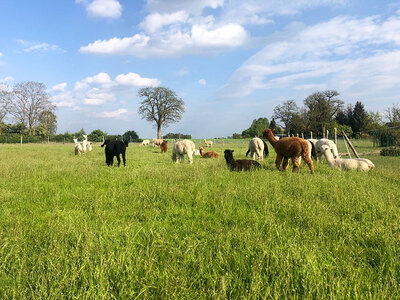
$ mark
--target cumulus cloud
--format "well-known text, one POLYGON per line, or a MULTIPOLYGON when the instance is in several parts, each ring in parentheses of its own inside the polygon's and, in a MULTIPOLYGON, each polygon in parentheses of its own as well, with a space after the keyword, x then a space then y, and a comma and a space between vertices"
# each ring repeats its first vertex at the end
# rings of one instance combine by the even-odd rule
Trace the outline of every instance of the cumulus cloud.
POLYGON ((132 90, 138 88, 149 86, 157 86, 161 84, 161 81, 155 78, 145 78, 136 73, 119 74, 113 80, 106 72, 101 72, 93 76, 89 76, 79 81, 75 82, 73 90, 69 91, 67 89, 67 83, 62 83, 54 86, 52 89, 55 94, 52 98, 53 103, 60 107, 68 107, 75 108, 79 105, 82 104, 90 106, 100 106, 114 102, 121 96, 132 95, 132 90))
POLYGON ((53 91, 57 92, 61 92, 65 91, 67 87, 67 83, 63 82, 65 83, 61 83, 53 86, 52 89, 53 91))
POLYGON ((100 18, 116 19, 120 17, 122 13, 122 7, 118 0, 95 0, 91 1, 85 0, 76 0, 76 3, 81 3, 85 5, 89 16, 91 17, 100 18))
POLYGON ((125 115, 128 114, 128 110, 126 109, 122 108, 115 111, 106 112, 102 112, 95 114, 99 117, 106 118, 120 118, 120 117, 125 115))
POLYGON ((178 23, 186 23, 190 15, 186 12, 181 10, 170 14, 167 14, 153 13, 147 16, 144 21, 140 24, 140 27, 146 30, 147 32, 152 33, 160 29, 164 26, 173 24, 178 23))
POLYGON ((205 79, 202 79, 198 80, 198 82, 199 84, 204 86, 205 84, 206 86, 206 80, 205 79))
POLYGON ((354 93, 366 93, 380 89, 392 87, 400 84, 395 72, 400 72, 400 62, 398 46, 400 45, 400 16, 393 16, 384 20, 377 16, 360 19, 348 17, 338 17, 326 22, 304 28, 294 35, 288 38, 268 44, 260 51, 243 63, 241 67, 235 71, 226 85, 221 90, 222 96, 235 97, 246 96, 259 89, 287 88, 295 85, 298 89, 307 88, 307 85, 320 85, 322 80, 324 85, 339 87, 341 91, 348 90, 354 93))
POLYGON ((131 37, 121 38, 114 38, 107 40, 99 40, 80 48, 80 51, 84 53, 115 55, 130 55, 144 58, 157 56, 160 57, 168 57, 193 53, 212 53, 219 52, 225 49, 234 48, 243 45, 247 37, 247 33, 241 25, 231 23, 222 25, 208 24, 193 25, 188 32, 180 29, 168 31, 159 35, 151 36, 141 33, 131 37))

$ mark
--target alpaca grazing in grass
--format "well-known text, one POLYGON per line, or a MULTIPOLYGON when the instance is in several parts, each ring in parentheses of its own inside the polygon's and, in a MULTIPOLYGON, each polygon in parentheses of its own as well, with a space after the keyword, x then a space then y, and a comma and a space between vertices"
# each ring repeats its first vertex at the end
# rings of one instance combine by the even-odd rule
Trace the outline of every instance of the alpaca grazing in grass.
POLYGON ((269 154, 268 146, 267 145, 264 141, 257 137, 256 137, 249 141, 248 151, 247 151, 245 156, 247 157, 249 153, 253 160, 255 160, 257 154, 258 159, 261 161, 263 161, 264 154, 266 158, 269 154))
POLYGON ((293 164, 293 172, 297 172, 300 164, 299 157, 303 159, 309 167, 311 174, 313 174, 314 170, 313 163, 310 157, 310 150, 308 143, 304 139, 296 137, 288 137, 278 140, 275 138, 271 129, 265 129, 263 132, 263 137, 267 139, 274 148, 277 155, 275 162, 276 168, 280 170, 281 163, 283 159, 282 167, 284 171, 286 171, 289 163, 289 159, 291 159, 293 164))
POLYGON ((204 140, 204 141, 207 147, 212 147, 213 145, 213 141, 209 140, 211 141, 209 141, 205 139, 204 140))
POLYGON ((189 164, 193 164, 193 154, 195 149, 195 145, 192 141, 188 140, 183 140, 175 143, 172 150, 172 155, 171 157, 174 162, 179 163, 179 161, 184 162, 184 154, 188 155, 189 164))
POLYGON ((248 171, 258 169, 262 168, 261 167, 261 166, 257 161, 253 160, 248 160, 244 159, 240 160, 236 160, 233 158, 233 154, 234 150, 227 149, 224 151, 224 155, 228 169, 231 171, 239 171, 237 172, 244 171, 248 171))
POLYGON ((200 154, 203 158, 219 158, 219 154, 215 151, 212 151, 204 152, 204 148, 202 147, 199 148, 200 154))
POLYGON ((143 140, 139 146, 147 146, 151 143, 150 142, 149 140, 143 140))
POLYGON ((370 160, 362 158, 346 159, 339 158, 335 159, 332 150, 329 146, 325 145, 321 145, 321 150, 331 168, 341 170, 352 171, 350 170, 364 171, 366 172, 374 168, 375 166, 370 160))
POLYGON ((153 147, 158 146, 160 146, 162 144, 163 140, 161 139, 153 139, 152 144, 153 142, 153 147))
POLYGON ((318 162, 322 162, 322 156, 324 151, 322 150, 322 146, 326 145, 327 146, 329 147, 334 159, 337 159, 341 157, 339 156, 336 144, 332 141, 328 139, 323 138, 316 141, 315 146, 316 153, 317 159, 318 162))
POLYGON ((160 146, 161 150, 161 153, 167 152, 168 147, 168 143, 165 139, 161 144, 160 146))

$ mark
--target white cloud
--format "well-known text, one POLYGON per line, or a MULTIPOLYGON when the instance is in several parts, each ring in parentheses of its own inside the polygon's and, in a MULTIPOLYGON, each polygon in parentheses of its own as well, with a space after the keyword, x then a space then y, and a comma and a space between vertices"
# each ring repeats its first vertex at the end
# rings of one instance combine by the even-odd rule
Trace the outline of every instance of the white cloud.
POLYGON ((83 101, 84 104, 89 105, 101 105, 107 103, 105 102, 110 102, 115 101, 116 98, 114 94, 110 92, 106 92, 103 90, 98 88, 94 88, 87 92, 85 99, 83 101))
POLYGON ((218 52, 243 45, 247 38, 247 34, 244 28, 240 25, 231 23, 222 25, 208 24, 193 25, 188 32, 180 29, 168 31, 159 35, 150 36, 143 34, 135 34, 134 36, 125 38, 114 38, 107 40, 99 40, 79 49, 84 53, 115 55, 130 55, 144 58, 157 56, 160 57, 168 57, 193 53, 211 53, 218 52))
POLYGON ((196 15, 201 14, 204 8, 210 8, 215 9, 223 6, 225 0, 147 0, 147 7, 150 11, 154 11, 164 13, 168 13, 175 12, 179 10, 183 10, 196 15))
POLYGON ((163 14, 155 13, 148 15, 145 19, 140 25, 140 27, 146 30, 147 32, 152 33, 160 29, 164 26, 177 23, 184 23, 188 21, 189 15, 187 12, 181 10, 170 14, 163 14))
POLYGON ((3 55, 0 51, 0 57, 4 56, 3 55))
POLYGON ((57 92, 61 92, 65 91, 67 87, 67 83, 63 82, 65 83, 61 83, 53 86, 52 89, 53 91, 57 92))
POLYGON ((15 79, 11 76, 8 76, 2 79, 0 79, 0 83, 1 82, 5 83, 13 81, 15 79))
POLYGON ((47 52, 52 51, 61 50, 58 45, 51 44, 43 42, 37 43, 39 42, 34 42, 26 41, 21 39, 16 41, 21 45, 25 47, 23 50, 25 52, 47 52))
POLYGON ((198 82, 199 84, 204 86, 205 84, 206 86, 206 80, 205 79, 202 79, 198 80, 198 82))
POLYGON ((125 74, 121 74, 116 77, 115 80, 116 83, 121 85, 137 87, 145 87, 150 86, 154 87, 160 85, 161 83, 158 79, 152 78, 144 78, 139 75, 140 74, 133 73, 132 73, 125 74))
POLYGON ((81 3, 85 5, 89 16, 91 17, 100 18, 116 19, 120 17, 122 13, 122 7, 118 0, 95 0, 90 2, 87 0, 76 0, 76 3, 81 3))
POLYGON ((182 76, 187 75, 189 74, 189 70, 187 68, 183 68, 175 72, 176 75, 182 76))
POLYGON ((95 114, 98 116, 104 118, 120 118, 120 117, 125 115, 129 112, 127 111, 129 110, 125 109, 122 108, 115 111, 107 112, 102 112, 95 114))
POLYGON ((259 89, 288 88, 294 85, 299 89, 308 85, 323 85, 337 88, 342 91, 346 90, 354 92, 367 93, 385 88, 393 87, 398 84, 396 73, 400 71, 400 63, 397 50, 392 50, 390 46, 395 46, 395 49, 400 45, 400 17, 395 15, 384 20, 376 16, 362 19, 343 17, 337 17, 327 22, 307 27, 291 37, 268 44, 260 51, 243 63, 241 67, 234 72, 226 86, 222 88, 221 93, 225 96, 239 97, 247 95, 259 89))

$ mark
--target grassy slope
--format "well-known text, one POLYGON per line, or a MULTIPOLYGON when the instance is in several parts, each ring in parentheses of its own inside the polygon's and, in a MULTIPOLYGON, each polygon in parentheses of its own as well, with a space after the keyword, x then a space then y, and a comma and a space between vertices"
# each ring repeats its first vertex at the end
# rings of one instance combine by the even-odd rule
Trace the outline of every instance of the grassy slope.
MULTIPOLYGON (((144 148, 132 145, 127 149, 127 168, 105 167, 103 149, 96 145, 94 151, 80 157, 73 156, 73 145, 0 145, 0 294, 0 298, 61 298, 65 297, 94 298, 188 298, 318 298, 400 298, 400 292, 400 181, 400 158, 370 156, 377 168, 369 173, 332 171, 326 164, 316 164, 313 176, 303 164, 299 174, 277 172, 274 167, 274 152, 265 160, 263 170, 250 173, 229 173, 223 159, 209 160, 196 157, 193 165, 172 163, 168 154, 159 154, 159 148, 144 148)), ((237 159, 245 154, 247 144, 230 142, 229 146, 218 144, 212 149, 222 153, 225 148, 235 149, 237 159)))

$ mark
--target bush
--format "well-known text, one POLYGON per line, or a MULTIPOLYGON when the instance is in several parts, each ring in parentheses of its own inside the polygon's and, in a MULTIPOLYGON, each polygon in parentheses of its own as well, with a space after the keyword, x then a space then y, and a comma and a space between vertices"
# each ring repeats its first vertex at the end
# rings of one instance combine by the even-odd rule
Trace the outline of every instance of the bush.
POLYGON ((385 148, 380 151, 380 155, 383 156, 400 156, 400 148, 392 147, 394 148, 385 148))

